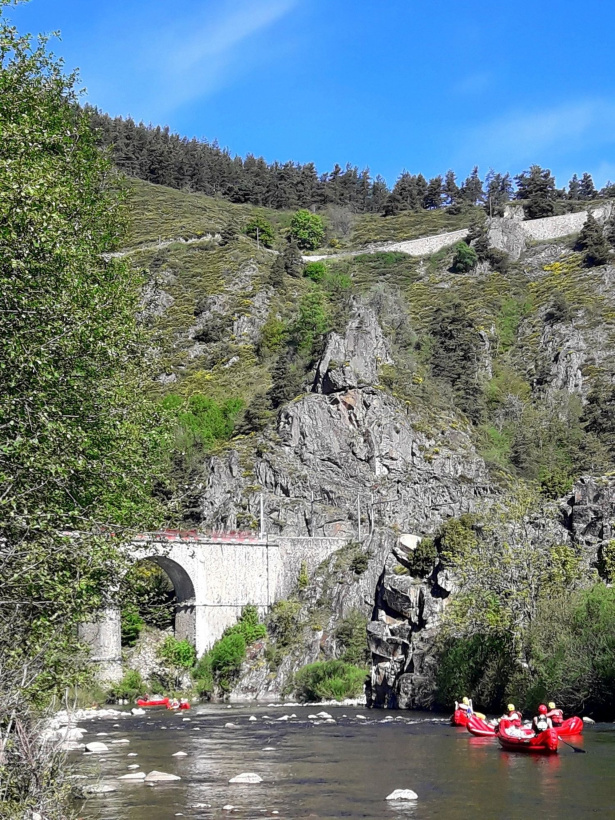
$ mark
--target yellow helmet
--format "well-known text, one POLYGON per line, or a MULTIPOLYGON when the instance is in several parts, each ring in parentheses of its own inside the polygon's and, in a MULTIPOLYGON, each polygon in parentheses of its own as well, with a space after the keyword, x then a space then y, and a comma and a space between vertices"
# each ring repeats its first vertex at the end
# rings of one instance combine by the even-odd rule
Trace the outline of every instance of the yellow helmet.
POLYGON ((508 703, 507 709, 509 712, 514 711, 515 711, 515 708, 514 704, 510 703, 509 705, 508 703))
POLYGON ((469 703, 469 699, 467 697, 463 697, 462 702, 464 705, 468 705, 469 703))
POLYGON ((549 702, 548 705, 549 709, 554 709, 556 708, 556 704, 553 702, 549 702))

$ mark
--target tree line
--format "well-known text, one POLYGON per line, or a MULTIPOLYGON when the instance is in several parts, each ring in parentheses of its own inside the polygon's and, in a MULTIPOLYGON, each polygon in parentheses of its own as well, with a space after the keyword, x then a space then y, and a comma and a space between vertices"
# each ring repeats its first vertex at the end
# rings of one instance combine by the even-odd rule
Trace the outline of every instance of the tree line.
POLYGON ((100 144, 110 149, 114 163, 126 174, 153 183, 223 198, 236 203, 245 203, 277 209, 320 208, 332 205, 348 207, 357 213, 381 213, 388 217, 407 210, 414 211, 448 208, 454 212, 464 207, 482 206, 492 215, 500 214, 505 203, 513 199, 523 200, 528 219, 553 215, 557 201, 579 202, 615 196, 615 183, 608 182, 601 190, 597 189, 590 173, 574 174, 566 187, 558 188, 551 171, 535 165, 515 176, 490 171, 482 180, 476 166, 465 180, 459 180, 452 170, 429 179, 422 175, 403 171, 391 189, 380 175, 372 177, 369 168, 361 169, 348 163, 343 167, 337 163, 329 173, 319 173, 314 163, 270 162, 249 153, 245 158, 233 155, 217 143, 182 137, 168 128, 137 123, 131 118, 113 117, 87 106, 87 112, 100 144))

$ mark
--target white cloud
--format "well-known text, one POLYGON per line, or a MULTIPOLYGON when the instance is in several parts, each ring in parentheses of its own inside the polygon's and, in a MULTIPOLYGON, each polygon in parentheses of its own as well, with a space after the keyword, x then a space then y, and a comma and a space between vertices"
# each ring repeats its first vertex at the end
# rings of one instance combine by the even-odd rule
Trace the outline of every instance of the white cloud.
POLYGON ((581 149, 613 143, 615 139, 615 103, 608 100, 587 100, 567 103, 559 106, 540 110, 511 112, 500 118, 473 128, 466 136, 465 152, 480 145, 481 152, 493 162, 498 162, 503 165, 513 165, 518 162, 535 161, 548 150, 550 156, 565 155, 581 149))
POLYGON ((258 38, 291 11, 302 0, 218 0, 218 2, 202 4, 197 12, 188 13, 168 7, 165 14, 150 14, 148 20, 142 19, 136 32, 134 26, 130 34, 132 41, 124 51, 132 64, 123 66, 131 73, 123 95, 132 98, 131 108, 148 111, 149 117, 162 118, 171 111, 191 101, 217 92, 235 77, 250 70, 260 60, 268 57, 269 52, 259 44, 258 38), (139 95, 135 106, 135 94, 139 95))

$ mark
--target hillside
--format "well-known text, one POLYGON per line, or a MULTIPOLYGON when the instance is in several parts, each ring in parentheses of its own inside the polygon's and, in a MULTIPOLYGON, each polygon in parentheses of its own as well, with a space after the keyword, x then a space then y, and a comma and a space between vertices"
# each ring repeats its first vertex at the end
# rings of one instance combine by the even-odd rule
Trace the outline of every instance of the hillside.
MULTIPOLYGON (((615 440, 610 409, 615 405, 615 299, 611 264, 590 265, 576 235, 561 236, 561 221, 540 223, 541 240, 520 237, 518 220, 499 218, 488 223, 476 208, 457 215, 450 225, 442 211, 359 217, 335 257, 315 268, 296 261, 287 273, 276 254, 240 233, 255 209, 135 182, 130 260, 147 272, 143 314, 155 337, 155 392, 176 419, 175 477, 184 490, 184 522, 207 529, 258 530, 262 497, 267 535, 346 537, 349 549, 320 569, 271 620, 271 646, 246 669, 236 691, 241 695, 278 696, 302 664, 340 655, 335 636, 351 622, 355 644, 376 605, 377 622, 398 627, 370 626, 370 645, 378 672, 370 696, 376 704, 429 705, 435 696, 434 640, 445 612, 456 612, 464 598, 445 611, 444 604, 462 575, 484 579, 483 552, 459 552, 446 544, 485 544, 488 555, 512 539, 518 547, 512 559, 515 595, 524 595, 523 566, 570 579, 571 589, 611 572, 601 537, 588 539, 560 505, 583 475, 601 476, 613 471, 615 440), (466 222, 479 257, 465 273, 456 269, 456 245, 422 258, 372 247, 346 257, 344 250, 360 251, 365 238, 382 241, 434 234, 466 222), (396 545, 396 535, 405 531, 423 536, 426 547, 416 560, 396 545), (400 663, 390 660, 408 628, 415 634, 400 663), (138 248, 155 236, 196 241, 138 248), (295 640, 288 640, 289 616, 295 640)), ((282 238, 290 213, 266 213, 282 238)), ((484 617, 480 608, 462 619, 476 630, 484 617)), ((496 592, 504 624, 509 603, 496 592)), ((610 209, 594 211, 604 221, 610 209)))

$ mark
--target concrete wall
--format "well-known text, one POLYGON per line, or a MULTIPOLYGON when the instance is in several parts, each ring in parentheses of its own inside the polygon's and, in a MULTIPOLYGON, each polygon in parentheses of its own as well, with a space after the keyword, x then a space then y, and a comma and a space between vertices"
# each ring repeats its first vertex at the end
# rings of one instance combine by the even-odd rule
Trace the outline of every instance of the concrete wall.
MULTIPOLYGON (((174 585, 178 599, 175 624, 177 637, 190 639, 195 645, 199 656, 213 645, 227 627, 235 623, 245 605, 254 604, 263 616, 272 604, 291 593, 304 561, 309 572, 313 572, 322 561, 345 544, 347 539, 333 538, 302 538, 270 539, 244 538, 236 541, 225 538, 218 539, 202 537, 172 538, 165 536, 153 536, 141 539, 133 545, 132 556, 137 560, 152 559, 166 571, 174 585)), ((92 646, 92 658, 100 667, 100 678, 116 680, 120 674, 121 643, 119 611, 107 609, 96 623, 82 626, 83 639, 92 646)))

